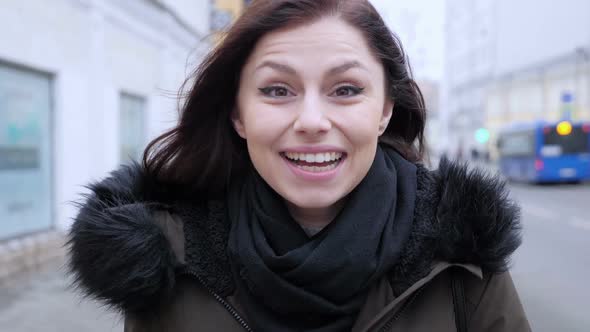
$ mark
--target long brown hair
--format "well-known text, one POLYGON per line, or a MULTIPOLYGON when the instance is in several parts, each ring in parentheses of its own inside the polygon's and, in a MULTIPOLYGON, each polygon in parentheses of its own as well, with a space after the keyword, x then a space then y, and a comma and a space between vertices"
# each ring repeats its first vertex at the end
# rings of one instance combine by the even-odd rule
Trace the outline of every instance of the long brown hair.
POLYGON ((177 126, 153 140, 147 147, 142 160, 147 171, 161 181, 178 185, 192 192, 207 195, 222 194, 228 183, 243 173, 250 163, 245 142, 234 130, 229 116, 235 106, 241 70, 258 40, 264 35, 274 30, 311 22, 330 15, 338 16, 362 32, 375 55, 383 63, 390 98, 394 101, 393 117, 379 141, 396 149, 410 161, 420 161, 424 152, 424 140, 423 135, 426 116, 423 97, 413 78, 399 39, 389 30, 374 7, 367 0, 255 0, 230 28, 222 42, 207 55, 194 74, 192 86, 181 109, 180 120, 177 126))

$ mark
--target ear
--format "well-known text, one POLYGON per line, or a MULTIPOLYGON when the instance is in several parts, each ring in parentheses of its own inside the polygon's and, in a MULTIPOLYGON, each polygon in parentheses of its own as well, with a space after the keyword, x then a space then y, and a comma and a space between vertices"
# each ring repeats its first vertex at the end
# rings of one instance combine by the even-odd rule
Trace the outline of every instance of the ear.
POLYGON ((246 139, 246 134, 245 127, 240 116, 240 112, 236 109, 234 109, 231 113, 230 117, 234 128, 238 135, 244 139, 246 139))
POLYGON ((394 105, 394 101, 390 99, 387 99, 385 103, 380 121, 379 128, 379 136, 381 136, 385 131, 391 119, 393 112, 394 105))

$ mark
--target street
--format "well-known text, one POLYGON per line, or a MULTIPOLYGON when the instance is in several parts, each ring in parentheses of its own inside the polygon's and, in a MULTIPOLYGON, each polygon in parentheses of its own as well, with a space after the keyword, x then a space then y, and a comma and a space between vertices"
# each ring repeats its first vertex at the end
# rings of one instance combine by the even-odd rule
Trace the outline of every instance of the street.
POLYGON ((37 273, 33 273, 4 284, 0 284, 0 331, 7 332, 122 332, 122 323, 119 316, 109 312, 92 301, 84 300, 69 289, 69 283, 64 277, 63 262, 57 262, 49 267, 37 273))
MULTIPOLYGON (((590 331, 590 286, 587 281, 590 274, 590 219, 587 211, 590 207, 590 184, 539 186, 520 184, 510 184, 512 195, 523 206, 524 243, 514 256, 512 274, 534 331, 561 331, 590 331)), ((4 285, 0 285, 0 331, 13 332, 50 331, 68 332, 89 331, 123 331, 120 317, 101 308, 93 302, 82 300, 66 288, 68 284, 63 275, 63 269, 59 266, 4 285)))
POLYGON ((513 261, 512 274, 534 331, 590 331, 590 285, 587 280, 590 274, 590 184, 537 186, 521 184, 511 184, 513 197, 521 203, 523 211, 524 240, 513 261))

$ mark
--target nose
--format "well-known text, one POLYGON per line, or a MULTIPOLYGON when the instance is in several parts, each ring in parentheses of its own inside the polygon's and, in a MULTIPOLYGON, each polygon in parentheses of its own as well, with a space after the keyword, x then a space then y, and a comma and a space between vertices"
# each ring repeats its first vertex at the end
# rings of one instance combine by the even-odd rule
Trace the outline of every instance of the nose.
POLYGON ((317 96, 307 96, 302 103, 296 119, 293 126, 295 131, 302 134, 316 135, 324 133, 330 130, 332 125, 330 121, 325 115, 326 106, 322 104, 321 99, 317 96))

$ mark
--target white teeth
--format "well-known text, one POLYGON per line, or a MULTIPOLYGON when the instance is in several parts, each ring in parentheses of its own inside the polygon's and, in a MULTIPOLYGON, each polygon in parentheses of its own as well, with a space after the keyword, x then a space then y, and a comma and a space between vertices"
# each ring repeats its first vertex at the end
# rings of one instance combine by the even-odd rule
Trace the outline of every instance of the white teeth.
POLYGON ((342 158, 342 152, 329 152, 313 154, 309 154, 292 152, 285 152, 285 156, 291 160, 298 161, 296 160, 304 161, 310 163, 321 163, 334 161, 338 160, 342 158))

